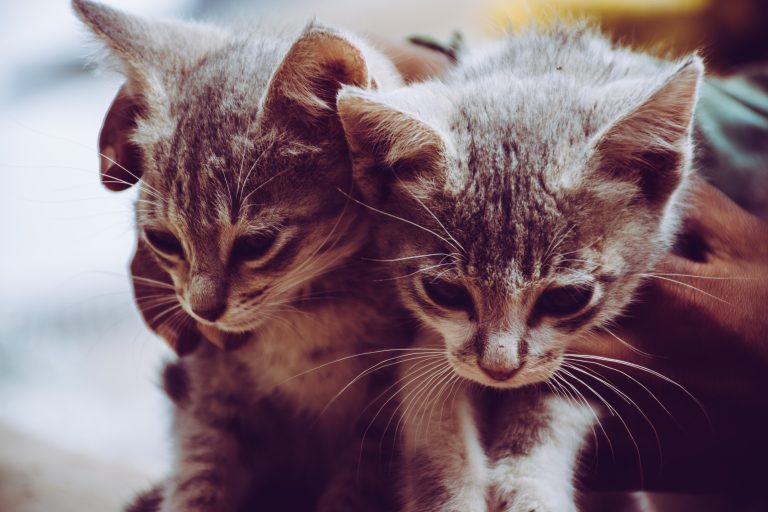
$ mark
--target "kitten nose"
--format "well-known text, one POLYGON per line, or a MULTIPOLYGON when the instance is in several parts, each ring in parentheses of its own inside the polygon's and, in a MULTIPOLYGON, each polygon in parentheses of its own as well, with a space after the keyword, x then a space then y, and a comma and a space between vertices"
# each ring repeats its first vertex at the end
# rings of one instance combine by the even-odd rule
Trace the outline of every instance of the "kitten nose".
POLYGON ((220 277, 215 275, 207 275, 201 273, 192 278, 189 286, 188 295, 189 306, 193 313, 206 321, 213 322, 222 316, 226 308, 226 289, 220 277))
POLYGON ((509 380, 510 378, 520 370, 520 366, 512 368, 501 366, 483 364, 483 362, 478 362, 478 365, 481 370, 493 380, 501 382, 509 380))
POLYGON ((193 312, 200 317, 208 321, 213 322, 221 317, 226 308, 226 306, 223 302, 211 305, 207 305, 204 307, 191 308, 193 312))

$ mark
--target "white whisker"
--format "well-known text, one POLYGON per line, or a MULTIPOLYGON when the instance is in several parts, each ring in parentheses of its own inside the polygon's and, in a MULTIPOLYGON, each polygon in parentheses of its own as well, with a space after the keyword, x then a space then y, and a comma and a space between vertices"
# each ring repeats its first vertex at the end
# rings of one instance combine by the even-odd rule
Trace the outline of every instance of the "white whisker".
POLYGON ((635 347, 618 336, 606 327, 602 327, 602 329, 614 338, 631 351, 637 354, 648 358, 661 357, 656 355, 645 352, 635 347))
POLYGON ((440 220, 429 207, 411 191, 402 181, 398 175, 397 179, 413 199, 417 201, 430 215, 438 224, 442 228, 443 232, 456 244, 450 244, 454 247, 460 249, 464 253, 466 253, 466 249, 455 239, 440 220))
POLYGON ((337 187, 338 191, 343 194, 356 203, 372 211, 403 222, 418 228, 426 232, 431 234, 454 248, 458 249, 452 242, 432 230, 414 222, 397 216, 388 212, 378 209, 359 200, 353 197, 337 187))
POLYGON ((639 273, 640 276, 652 278, 670 282, 675 283, 688 288, 699 292, 709 297, 729 305, 732 306, 734 305, 723 299, 701 289, 688 283, 665 277, 659 275, 651 274, 639 273))

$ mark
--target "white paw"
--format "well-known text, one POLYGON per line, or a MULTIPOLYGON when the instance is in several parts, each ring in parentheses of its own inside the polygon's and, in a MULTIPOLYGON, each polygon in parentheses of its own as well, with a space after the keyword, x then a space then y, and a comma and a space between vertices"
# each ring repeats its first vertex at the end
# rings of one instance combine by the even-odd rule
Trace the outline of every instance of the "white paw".
POLYGON ((548 483, 519 479, 512 485, 506 482, 502 485, 493 487, 489 493, 488 512, 578 512, 572 492, 569 486, 546 485, 548 483))

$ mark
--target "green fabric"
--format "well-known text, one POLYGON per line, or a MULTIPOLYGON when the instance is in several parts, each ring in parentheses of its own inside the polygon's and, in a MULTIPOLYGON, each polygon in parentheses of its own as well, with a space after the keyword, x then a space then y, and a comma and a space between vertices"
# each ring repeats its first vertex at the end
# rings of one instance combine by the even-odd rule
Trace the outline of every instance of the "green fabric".
POLYGON ((697 159, 697 170, 742 207, 768 221, 768 66, 762 69, 755 69, 726 78, 708 78, 703 85, 696 115, 697 159))

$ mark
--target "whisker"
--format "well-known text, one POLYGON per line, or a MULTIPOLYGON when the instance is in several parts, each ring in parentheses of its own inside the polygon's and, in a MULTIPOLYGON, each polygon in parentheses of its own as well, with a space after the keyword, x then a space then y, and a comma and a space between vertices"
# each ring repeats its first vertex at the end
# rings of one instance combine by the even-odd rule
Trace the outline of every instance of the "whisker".
POLYGON ((670 418, 682 428, 672 413, 652 391, 640 381, 629 374, 621 370, 599 362, 583 360, 579 363, 586 364, 591 364, 597 366, 602 367, 620 374, 633 381, 650 395, 654 400, 665 412, 670 418))
MULTIPOLYGON (((581 392, 575 386, 569 382, 562 376, 558 375, 556 371, 551 378, 552 382, 560 388, 565 393, 569 396, 574 403, 581 404, 590 411, 608 444, 612 457, 615 458, 615 452, 611 440, 606 431, 598 414, 581 392)), ((596 450, 598 445, 597 432, 592 424, 592 429, 596 450)))
MULTIPOLYGON (((446 400, 442 400, 441 403, 440 415, 439 416, 441 422, 442 422, 445 404, 452 395, 454 386, 458 383, 462 381, 462 377, 454 372, 454 376, 451 380, 449 386, 446 396, 446 400)), ((438 396, 438 401, 440 398, 438 396)))
POLYGON ((687 277, 700 279, 711 280, 752 280, 755 278, 744 276, 731 276, 727 277, 717 276, 704 276, 688 274, 666 273, 662 273, 654 272, 647 275, 662 276, 683 277, 687 277))
MULTIPOLYGON (((431 369, 428 375, 422 378, 422 382, 416 385, 418 386, 405 396, 406 407, 400 415, 396 424, 394 433, 394 437, 397 438, 401 426, 403 422, 408 420, 408 414, 414 407, 417 403, 421 403, 420 397, 429 390, 433 389, 431 385, 446 369, 450 369, 449 362, 443 358, 435 368, 431 369)), ((419 425, 417 424, 416 433, 419 434, 419 425)), ((417 408, 415 414, 419 414, 417 408)))
POLYGON ((685 287, 692 289, 701 293, 709 297, 729 305, 732 306, 734 305, 725 300, 688 283, 665 277, 658 275, 641 273, 637 275, 645 277, 653 278, 674 283, 678 284, 685 287))
POLYGON ((367 375, 374 372, 397 363, 398 362, 392 363, 389 361, 401 359, 404 356, 396 356, 396 357, 388 359, 384 361, 376 363, 371 367, 361 372, 356 376, 338 392, 336 393, 321 411, 320 415, 324 414, 327 410, 335 401, 342 394, 353 385, 367 375), (383 364, 389 362, 389 364, 383 364))
POLYGON ((378 279, 374 282, 380 282, 397 280, 407 278, 430 270, 443 267, 452 265, 452 263, 440 263, 422 268, 421 268, 411 273, 405 275, 387 278, 378 279))
MULTIPOLYGON (((105 153, 98 152, 99 155, 129 174, 130 176, 138 181, 141 181, 144 187, 158 195, 161 199, 162 195, 161 192, 156 189, 148 184, 147 184, 145 180, 142 180, 140 176, 134 173, 116 161, 104 154, 105 153)), ((126 182, 123 182, 127 184, 132 185, 126 182)), ((116 178, 110 177, 114 180, 116 178)))
MULTIPOLYGON (((153 324, 158 321, 164 316, 168 315, 170 313, 182 308, 181 304, 177 304, 163 311, 156 315, 148 322, 150 325, 153 324)), ((161 324, 157 324, 159 325, 163 325, 162 322, 161 324)))
POLYGON ((134 281, 136 281, 142 284, 150 285, 154 287, 162 288, 171 290, 175 293, 176 289, 173 285, 160 281, 140 276, 131 276, 130 278, 134 281))
MULTIPOLYGON (((580 406, 582 405, 580 404, 569 395, 565 393, 561 385, 556 381, 550 378, 549 380, 544 381, 544 383, 548 388, 550 393, 555 396, 560 400, 567 402, 574 403, 580 406)), ((589 425, 592 432, 593 440, 597 459, 598 439, 594 424, 594 423, 589 425)))
MULTIPOLYGON (((423 389, 411 402, 414 412, 414 418, 419 418, 415 425, 416 434, 419 435, 423 421, 424 415, 429 408, 430 397, 435 390, 442 377, 452 370, 449 364, 446 364, 437 369, 428 377, 424 380, 422 387, 423 389)), ((405 414, 409 410, 406 408, 405 414)))
POLYGON ((444 354, 444 351, 438 349, 424 348, 392 348, 388 349, 383 349, 359 353, 343 357, 323 364, 313 368, 309 369, 291 377, 280 383, 279 385, 283 385, 289 381, 317 370, 343 361, 358 357, 369 355, 393 352, 429 353, 444 354))
POLYGON ((564 358, 582 360, 593 360, 606 362, 610 362, 627 366, 650 374, 678 388, 692 400, 701 411, 709 424, 711 430, 713 429, 711 420, 706 410, 699 400, 681 384, 666 376, 656 371, 638 364, 618 359, 594 355, 578 354, 569 353, 564 355, 564 358))
MULTIPOLYGON (((250 167, 243 182, 243 190, 244 190, 253 170, 269 152, 273 148, 277 141, 277 138, 273 138, 265 149, 258 156, 250 167)), ((244 198, 240 198, 239 202, 241 205, 254 193, 273 179, 288 171, 288 166, 286 169, 271 177, 266 181, 258 186, 244 198)))
MULTIPOLYGON (((443 372, 443 376, 435 383, 434 389, 438 390, 433 400, 432 397, 432 392, 426 397, 425 402, 432 404, 430 408, 429 413, 427 416, 426 435, 426 439, 429 441, 430 423, 434 415, 436 405, 440 400, 448 385, 457 375, 449 363, 446 371, 443 372)), ((426 411, 426 407, 424 407, 421 420, 423 423, 424 414, 426 411)), ((442 420, 442 407, 440 419, 442 420)))
POLYGON ((417 201, 432 217, 438 224, 454 244, 450 244, 454 247, 458 246, 459 249, 464 253, 466 253, 466 249, 453 237, 444 225, 430 208, 409 189, 402 181, 398 175, 397 179, 413 199, 417 201))
POLYGON ((644 478, 644 473, 640 449, 638 444, 627 423, 614 407, 600 394, 592 387, 579 378, 574 375, 565 368, 561 366, 560 371, 565 375, 575 380, 584 386, 600 400, 612 414, 621 422, 630 438, 636 452, 639 466, 641 483, 644 478))
MULTIPOLYGON (((390 389, 395 388, 395 390, 392 394, 378 409, 366 427, 361 438, 360 452, 359 457, 361 460, 364 447, 365 441, 370 430, 376 422, 377 419, 386 406, 401 393, 406 386, 418 378, 436 364, 440 364, 428 358, 425 358, 414 363, 414 367, 407 370, 404 376, 398 379, 366 406, 366 410, 372 405, 380 400, 390 389), (408 380, 407 384, 401 384, 404 380, 408 380), (413 376, 418 372, 419 376, 413 376)), ((390 415, 390 419, 382 433, 379 445, 379 452, 381 452, 382 444, 392 418, 390 415)), ((397 412, 396 408, 393 415, 397 412)), ((358 466, 361 463, 359 459, 358 466)))
POLYGON ((567 227, 567 223, 560 228, 560 229, 557 235, 554 236, 551 241, 549 246, 546 251, 544 257, 541 259, 545 262, 548 262, 550 257, 552 256, 554 252, 567 238, 570 233, 575 229, 576 225, 572 224, 566 233, 565 233, 560 236, 560 233, 567 227), (556 239, 558 241, 555 243, 556 239))
POLYGON ((418 228, 426 232, 431 234, 454 248, 458 249, 451 241, 430 229, 416 223, 382 210, 378 209, 359 200, 344 192, 344 191, 337 187, 338 191, 343 194, 356 203, 372 211, 403 222, 418 228))
MULTIPOLYGON (((334 234, 347 210, 349 203, 348 199, 344 204, 344 205, 334 224, 329 232, 322 242, 318 246, 297 269, 296 272, 298 272, 313 262, 315 257, 324 247, 333 234, 334 234)), ((333 249, 341 238, 341 234, 339 234, 327 251, 329 251, 333 249)))
POLYGON ((142 310, 146 312, 158 307, 179 302, 174 298, 157 298, 145 301, 137 301, 142 310))
POLYGON ((631 351, 637 354, 649 358, 662 357, 664 356, 657 356, 653 354, 643 351, 635 347, 618 336, 606 327, 602 327, 602 329, 614 338, 631 351))
MULTIPOLYGON (((384 401, 378 409, 366 428, 363 435, 363 441, 364 441, 371 427, 375 424, 377 419, 381 413, 405 388, 401 383, 424 368, 429 367, 420 373, 425 375, 428 370, 438 364, 444 359, 444 355, 436 355, 409 356, 387 366, 397 365, 401 366, 413 362, 414 366, 407 371, 405 375, 399 378, 389 386, 365 407, 361 415, 371 406, 379 402, 395 387, 395 390, 388 399, 384 401)), ((389 421, 387 427, 382 433, 379 443, 378 453, 382 452, 382 444, 389 426, 389 421)), ((415 377, 408 382, 413 382, 419 377, 415 377)), ((393 412, 393 417, 397 410, 397 408, 393 412)))
POLYGON ((369 261, 382 262, 394 262, 403 261, 422 258, 429 257, 445 256, 449 256, 457 253, 434 253, 430 254, 425 254, 389 259, 385 259, 365 258, 369 261))
POLYGON ((639 412, 646 422, 651 428, 655 437, 660 463, 663 463, 661 440, 657 430, 654 424, 641 407, 625 393, 612 383, 588 370, 589 369, 573 362, 563 362, 567 367, 590 377, 596 381, 604 385, 627 403, 631 405, 639 412))
MULTIPOLYGON (((267 185, 272 181, 276 179, 284 174, 290 170, 291 170, 291 167, 286 167, 286 168, 274 175, 267 179, 255 188, 250 192, 241 200, 241 204, 245 202, 255 193, 267 185)), ((250 170, 249 173, 250 176, 250 170)))

